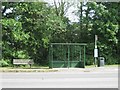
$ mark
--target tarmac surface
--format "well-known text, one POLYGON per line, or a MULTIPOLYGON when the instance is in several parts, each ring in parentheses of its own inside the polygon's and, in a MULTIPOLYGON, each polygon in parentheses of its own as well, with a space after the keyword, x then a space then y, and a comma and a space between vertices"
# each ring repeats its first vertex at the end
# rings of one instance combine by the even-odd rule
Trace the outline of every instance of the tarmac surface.
POLYGON ((2 88, 118 88, 118 68, 116 67, 99 67, 94 68, 87 68, 83 69, 79 68, 55 68, 52 70, 59 70, 56 72, 20 72, 7 72, 1 73, 2 75, 1 82, 2 80, 2 88))

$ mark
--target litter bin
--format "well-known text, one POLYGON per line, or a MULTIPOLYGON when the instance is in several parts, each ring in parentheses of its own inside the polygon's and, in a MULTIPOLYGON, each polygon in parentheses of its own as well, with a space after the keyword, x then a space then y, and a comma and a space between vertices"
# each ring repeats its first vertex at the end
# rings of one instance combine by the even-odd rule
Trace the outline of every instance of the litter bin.
POLYGON ((105 58, 103 57, 99 57, 98 62, 98 67, 101 67, 105 65, 105 58))

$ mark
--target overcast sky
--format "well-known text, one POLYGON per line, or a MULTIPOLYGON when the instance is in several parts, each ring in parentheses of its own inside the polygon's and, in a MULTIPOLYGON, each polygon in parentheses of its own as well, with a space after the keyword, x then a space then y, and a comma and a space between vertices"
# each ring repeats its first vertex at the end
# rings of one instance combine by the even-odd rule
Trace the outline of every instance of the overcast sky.
MULTIPOLYGON (((72 12, 76 10, 77 10, 77 4, 78 0, 64 0, 62 1, 68 2, 72 4, 73 4, 68 10, 67 14, 66 15, 69 19, 71 22, 78 22, 78 17, 72 12)), ((54 5, 54 0, 44 0, 44 1, 49 3, 50 5, 54 5)), ((61 1, 62 0, 55 0, 56 2, 57 3, 61 1)))
MULTIPOLYGON (((68 9, 68 13, 67 11, 66 15, 69 19, 71 22, 78 22, 78 18, 75 14, 75 13, 72 12, 77 10, 77 8, 78 0, 63 0, 63 1, 71 3, 73 5, 68 9)), ((54 5, 54 0, 42 0, 46 2, 47 2, 51 5, 54 5)), ((13 12, 9 9, 8 9, 5 14, 8 13, 13 12)), ((55 0, 56 2, 57 3, 61 1, 62 0, 55 0)))

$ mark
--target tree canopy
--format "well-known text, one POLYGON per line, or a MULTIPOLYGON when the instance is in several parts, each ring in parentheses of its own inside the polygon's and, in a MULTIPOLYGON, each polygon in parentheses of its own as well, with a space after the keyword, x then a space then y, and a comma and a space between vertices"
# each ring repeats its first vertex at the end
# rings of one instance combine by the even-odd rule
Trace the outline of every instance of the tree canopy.
POLYGON ((119 2, 87 2, 86 4, 82 2, 79 2, 77 10, 73 12, 78 18, 78 22, 71 22, 67 16, 65 14, 70 10, 69 8, 73 5, 66 2, 61 1, 57 6, 57 4, 54 0, 54 5, 51 5, 45 2, 2 2, 2 18, 0 22, 1 22, 2 26, 2 59, 7 61, 11 65, 14 58, 30 58, 34 59, 35 63, 41 65, 46 65, 48 64, 49 44, 54 42, 61 43, 86 43, 87 45, 87 59, 86 64, 89 65, 93 64, 94 60, 93 56, 94 44, 94 36, 98 34, 98 43, 97 41, 99 52, 99 56, 103 56, 106 60, 106 64, 118 64, 120 51, 120 20, 120 12, 119 14, 120 7, 119 2))

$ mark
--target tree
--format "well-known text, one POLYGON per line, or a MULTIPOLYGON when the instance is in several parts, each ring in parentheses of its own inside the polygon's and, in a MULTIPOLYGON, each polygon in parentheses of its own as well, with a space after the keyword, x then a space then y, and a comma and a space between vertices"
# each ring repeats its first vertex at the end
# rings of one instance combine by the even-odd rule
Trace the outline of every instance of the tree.
MULTIPOLYGON (((112 63, 116 64, 114 63, 118 63, 117 59, 114 57, 116 52, 117 39, 116 37, 118 30, 118 26, 117 19, 115 18, 118 14, 116 14, 117 12, 118 11, 114 9, 117 7, 113 6, 115 8, 113 8, 111 13, 110 9, 102 3, 91 3, 90 8, 91 8, 95 11, 93 17, 91 17, 92 25, 93 23, 92 32, 91 31, 92 35, 93 35, 97 34, 99 38, 98 46, 100 51, 100 56, 102 56, 106 57, 106 61, 108 64, 112 63), (115 16, 115 17, 111 18, 113 16, 115 16), (113 13, 113 11, 114 11, 116 12, 113 13)), ((117 6, 117 3, 116 4, 117 6)))
POLYGON ((88 3, 79 2, 78 7, 77 13, 76 14, 79 18, 79 22, 71 22, 66 15, 67 12, 72 5, 72 4, 69 3, 61 0, 58 4, 54 1, 54 5, 52 6, 44 2, 4 2, 3 5, 2 10, 2 14, 3 16, 1 21, 2 25, 3 39, 2 37, 3 53, 3 59, 8 59, 12 60, 14 58, 33 58, 36 64, 47 64, 48 62, 48 57, 49 44, 51 43, 58 42, 63 43, 61 42, 68 43, 87 43, 87 64, 92 64, 93 62, 94 37, 96 33, 98 36, 98 40, 99 56, 103 56, 106 58, 107 64, 113 64, 118 63, 117 57, 119 57, 120 50, 119 52, 119 46, 120 46, 118 42, 120 41, 120 31, 118 10, 120 9, 119 3, 88 2, 88 3), (11 12, 7 12, 8 9, 11 12))

